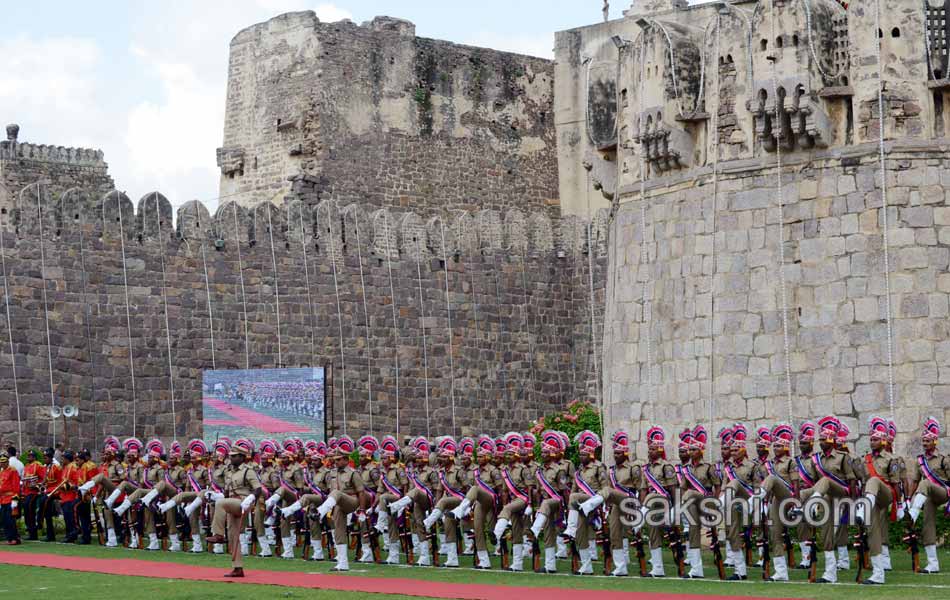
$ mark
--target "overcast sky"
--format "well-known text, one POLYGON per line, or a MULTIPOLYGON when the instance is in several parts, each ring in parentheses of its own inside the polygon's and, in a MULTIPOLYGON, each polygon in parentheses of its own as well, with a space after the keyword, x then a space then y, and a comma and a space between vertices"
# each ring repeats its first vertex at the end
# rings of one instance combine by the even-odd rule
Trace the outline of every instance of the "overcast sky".
MULTIPOLYGON (((92 2, 45 0, 3 3, 4 33, 0 46, 0 125, 13 122, 21 124, 20 141, 102 149, 117 185, 135 199, 155 189, 164 192, 176 205, 197 197, 215 210, 218 182, 215 152, 222 139, 229 40, 241 29, 287 11, 313 9, 324 22, 348 18, 360 23, 384 14, 414 21, 418 35, 552 58, 553 32, 600 21, 602 0, 336 0, 331 3, 300 0, 162 0, 156 3, 137 0, 99 0, 92 2)), ((612 18, 618 18, 631 0, 612 0, 612 18)))

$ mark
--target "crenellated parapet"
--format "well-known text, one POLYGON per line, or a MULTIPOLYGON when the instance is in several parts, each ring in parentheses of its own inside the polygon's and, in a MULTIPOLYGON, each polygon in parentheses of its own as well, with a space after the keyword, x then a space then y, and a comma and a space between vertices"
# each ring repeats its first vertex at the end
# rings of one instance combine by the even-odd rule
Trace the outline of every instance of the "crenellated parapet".
MULTIPOLYGON (((16 231, 20 237, 37 236, 42 228, 45 237, 68 235, 80 227, 107 242, 124 234, 126 241, 148 242, 160 237, 219 244, 225 249, 236 242, 264 248, 291 249, 305 244, 342 265, 343 258, 359 252, 366 256, 424 262, 432 258, 500 253, 516 258, 545 258, 557 253, 587 252, 588 223, 573 214, 553 221, 545 211, 523 212, 512 208, 504 213, 490 209, 473 212, 455 209, 435 215, 383 208, 367 211, 367 207, 355 202, 341 208, 335 200, 325 200, 312 207, 292 197, 281 204, 264 201, 248 209, 234 202, 222 202, 213 215, 199 199, 186 202, 173 211, 170 199, 160 192, 148 192, 134 204, 124 192, 112 191, 97 197, 75 187, 54 198, 44 185, 30 185, 13 194, 0 187, 0 200, 10 197, 10 218, 4 219, 5 226, 16 231)), ((593 246, 598 257, 606 256, 607 211, 596 211, 591 226, 593 246)))

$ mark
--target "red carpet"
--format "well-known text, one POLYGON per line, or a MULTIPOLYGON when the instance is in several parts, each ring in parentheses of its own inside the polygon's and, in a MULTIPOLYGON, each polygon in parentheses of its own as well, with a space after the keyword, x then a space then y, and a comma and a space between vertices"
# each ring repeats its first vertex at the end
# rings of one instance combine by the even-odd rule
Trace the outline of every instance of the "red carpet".
POLYGON ((717 596, 690 594, 609 591, 475 584, 450 583, 400 578, 375 578, 341 575, 320 575, 297 572, 284 572, 251 570, 243 580, 228 580, 221 577, 227 569, 128 559, 105 559, 32 553, 0 551, 0 563, 27 566, 55 568, 74 571, 183 580, 226 582, 347 591, 395 594, 454 599, 493 600, 575 600, 580 597, 596 600, 740 600, 765 600, 747 596, 717 596))
POLYGON ((219 399, 206 397, 202 399, 204 404, 227 415, 242 424, 268 433, 282 433, 309 432, 310 428, 278 419, 244 408, 236 406, 219 399))

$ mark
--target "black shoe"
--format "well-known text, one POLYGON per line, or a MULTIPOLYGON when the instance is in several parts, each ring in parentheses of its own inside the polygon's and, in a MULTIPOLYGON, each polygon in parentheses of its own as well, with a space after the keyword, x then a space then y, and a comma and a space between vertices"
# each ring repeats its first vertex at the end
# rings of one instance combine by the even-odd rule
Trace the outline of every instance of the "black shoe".
POLYGON ((821 577, 816 580, 816 583, 825 584, 836 583, 821 577))
POLYGON ((665 575, 654 575, 650 573, 645 574, 641 577, 646 578, 665 578, 665 575))
POLYGON ((861 581, 862 586, 863 585, 880 585, 882 584, 869 579, 865 579, 861 581))
POLYGON ((734 574, 726 579, 728 581, 743 581, 748 579, 748 577, 744 575, 743 575, 734 574))
POLYGON ((476 565, 473 568, 476 570, 490 570, 491 568, 492 567, 487 567, 476 565))
POLYGON ((555 570, 549 570, 542 568, 535 571, 534 572, 538 574, 555 574, 558 572, 555 570))
POLYGON ((703 576, 694 576, 690 575, 687 573, 682 576, 683 579, 705 579, 705 577, 703 576))
POLYGON ((937 570, 933 570, 921 569, 918 573, 925 574, 937 574, 941 571, 937 570))

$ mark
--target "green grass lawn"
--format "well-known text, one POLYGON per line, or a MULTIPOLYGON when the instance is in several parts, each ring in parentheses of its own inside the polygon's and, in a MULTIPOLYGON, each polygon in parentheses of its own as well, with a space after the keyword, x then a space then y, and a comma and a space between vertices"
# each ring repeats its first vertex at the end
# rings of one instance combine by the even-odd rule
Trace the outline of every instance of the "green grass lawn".
MULTIPOLYGON (((251 600, 295 598, 330 600, 340 597, 340 592, 331 590, 280 588, 270 586, 169 580, 165 579, 133 577, 90 573, 79 573, 35 567, 25 567, 0 564, 0 597, 28 600, 58 598, 126 600, 178 600, 215 598, 215 600, 251 600)), ((357 593, 347 593, 347 598, 381 600, 407 598, 403 596, 357 593)))
MULTIPOLYGON (((892 558, 895 569, 888 573, 886 586, 859 586, 854 583, 855 570, 839 573, 839 586, 808 585, 806 571, 792 571, 793 582, 782 584, 761 582, 761 569, 750 568, 748 582, 722 582, 715 579, 688 581, 669 577, 665 579, 613 578, 598 576, 579 577, 568 575, 569 563, 563 560, 557 567, 565 574, 549 575, 495 571, 476 571, 469 568, 453 569, 418 568, 402 566, 364 565, 351 561, 350 577, 395 577, 447 582, 625 591, 641 591, 831 599, 849 598, 876 599, 892 598, 897 594, 922 594, 928 597, 950 597, 950 573, 935 575, 916 575, 911 572, 909 555, 903 549, 893 549, 892 558)), ((19 592, 18 598, 45 597, 52 595, 39 589, 51 581, 65 590, 72 584, 83 598, 97 597, 99 582, 103 587, 103 598, 111 589, 134 590, 135 594, 162 584, 162 597, 187 598, 205 594, 204 585, 211 594, 223 586, 227 591, 221 598, 261 597, 260 590, 248 591, 234 590, 235 585, 180 582, 170 586, 163 580, 72 573, 66 574, 46 570, 38 571, 40 578, 26 577, 16 579, 16 587, 11 587, 11 578, 3 575, 13 569, 19 574, 24 568, 0 566, 0 595, 7 589, 19 592), (168 596, 164 590, 181 590, 182 596, 168 596), (124 578, 135 580, 119 584, 124 578)), ((31 542, 11 549, 17 552, 40 552, 108 558, 126 558, 218 567, 225 573, 229 567, 229 558, 219 555, 134 551, 97 547, 31 542)), ((244 564, 247 569, 328 573, 332 564, 328 562, 311 562, 253 558, 249 557, 244 564)), ((269 597, 275 593, 285 597, 315 593, 310 590, 278 589, 267 590, 269 597)), ((707 578, 715 578, 711 555, 705 557, 707 578)), ((943 567, 950 570, 950 552, 940 550, 943 567)), ((667 574, 675 573, 671 557, 667 556, 667 574)), ((471 567, 471 557, 462 557, 462 566, 471 567)), ((122 600, 148 596, 146 591, 139 596, 122 595, 122 600)), ((594 563, 595 572, 602 573, 602 563, 594 563)), ((262 586, 246 586, 250 589, 262 586)))

